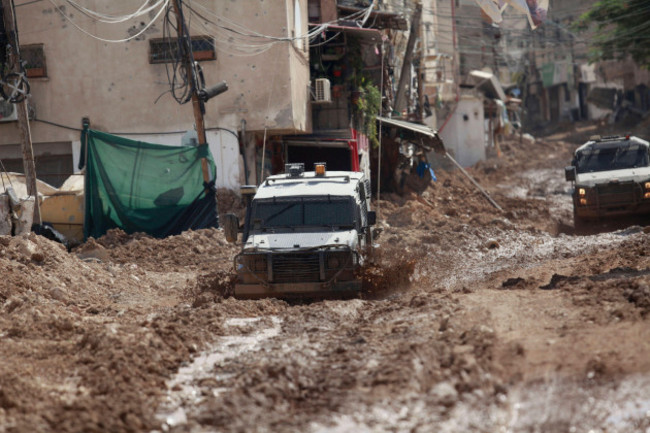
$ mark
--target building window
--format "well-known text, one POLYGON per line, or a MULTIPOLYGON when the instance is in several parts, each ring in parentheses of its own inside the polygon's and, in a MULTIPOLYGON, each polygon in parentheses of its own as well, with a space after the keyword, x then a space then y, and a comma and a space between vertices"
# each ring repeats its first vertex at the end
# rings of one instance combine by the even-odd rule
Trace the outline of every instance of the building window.
POLYGON ((308 0, 308 15, 309 21, 307 22, 314 23, 321 23, 321 6, 319 0, 308 0))
MULTIPOLYGON (((173 38, 158 38, 149 40, 150 45, 149 54, 149 62, 153 64, 156 63, 170 63, 179 60, 179 53, 177 39, 173 38)), ((198 61, 215 60, 217 59, 214 39, 208 36, 192 36, 191 43, 194 60, 198 61)))
POLYGON ((47 73, 45 57, 43 48, 43 44, 34 44, 20 47, 21 58, 24 62, 27 77, 34 78, 47 77, 47 73))

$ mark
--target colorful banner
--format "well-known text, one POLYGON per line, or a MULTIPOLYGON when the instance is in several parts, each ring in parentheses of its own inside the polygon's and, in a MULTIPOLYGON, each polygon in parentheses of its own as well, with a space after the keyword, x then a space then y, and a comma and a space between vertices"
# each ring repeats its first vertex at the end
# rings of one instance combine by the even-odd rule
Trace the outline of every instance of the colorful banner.
POLYGON ((546 19, 549 6, 549 0, 505 0, 508 4, 520 12, 526 14, 530 25, 532 29, 535 29, 541 25, 546 19))
POLYGON ((492 0, 475 0, 475 1, 489 19, 494 23, 500 23, 503 19, 501 14, 501 10, 497 4, 492 0))

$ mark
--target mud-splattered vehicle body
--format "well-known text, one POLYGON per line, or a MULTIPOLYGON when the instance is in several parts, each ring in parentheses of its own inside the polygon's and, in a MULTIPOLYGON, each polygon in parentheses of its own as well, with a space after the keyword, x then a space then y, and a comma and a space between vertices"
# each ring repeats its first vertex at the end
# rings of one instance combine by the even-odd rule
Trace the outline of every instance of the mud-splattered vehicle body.
POLYGON ((371 226, 375 221, 375 213, 369 209, 370 193, 370 183, 362 172, 325 171, 325 164, 317 164, 313 172, 305 172, 303 164, 288 164, 285 174, 270 176, 259 187, 247 209, 243 230, 243 250, 234 258, 237 275, 234 296, 242 298, 277 297, 340 297, 354 295, 360 291, 361 283, 357 272, 364 259, 364 252, 371 242, 371 226))
POLYGON ((575 182, 575 187, 572 193, 575 225, 578 226, 586 221, 613 216, 636 215, 650 213, 650 153, 648 141, 632 136, 615 136, 605 137, 595 136, 575 151, 571 166, 565 168, 566 180, 575 182))

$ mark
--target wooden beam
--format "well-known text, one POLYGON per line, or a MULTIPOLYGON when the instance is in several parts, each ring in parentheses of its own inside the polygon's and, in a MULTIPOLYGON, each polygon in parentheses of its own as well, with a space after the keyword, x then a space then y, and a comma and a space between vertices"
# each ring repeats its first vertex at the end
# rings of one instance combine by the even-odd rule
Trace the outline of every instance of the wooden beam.
MULTIPOLYGON (((22 156, 28 196, 34 196, 34 207, 33 220, 32 224, 41 224, 40 205, 38 199, 38 193, 36 179, 36 174, 32 141, 28 114, 27 95, 24 95, 19 102, 15 104, 17 112, 18 122, 21 138, 21 144, 22 156)), ((12 72, 20 77, 16 83, 24 90, 23 81, 27 79, 23 76, 24 72, 21 66, 20 49, 19 44, 14 5, 12 0, 2 0, 4 28, 7 35, 10 48, 8 59, 9 63, 12 67, 12 72)))
POLYGON ((407 106, 405 93, 405 89, 410 76, 410 71, 415 43, 418 36, 422 12, 422 5, 418 3, 412 16, 410 32, 400 74, 398 87, 397 87, 394 105, 394 110, 401 114, 401 113, 407 106))

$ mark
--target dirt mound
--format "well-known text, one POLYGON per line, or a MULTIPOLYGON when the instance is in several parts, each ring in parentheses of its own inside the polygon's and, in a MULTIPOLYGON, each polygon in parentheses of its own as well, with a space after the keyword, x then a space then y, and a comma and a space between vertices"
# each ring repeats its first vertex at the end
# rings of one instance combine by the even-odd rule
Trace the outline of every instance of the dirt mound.
POLYGON ((650 310, 650 234, 645 236, 624 242, 616 248, 604 250, 577 260, 572 275, 555 275, 550 284, 542 288, 563 290, 569 292, 573 301, 580 306, 588 306, 588 319, 597 323, 606 323, 649 318, 650 310))
POLYGON ((226 298, 234 295, 234 287, 237 277, 236 273, 231 269, 222 269, 210 273, 199 275, 197 279, 196 284, 188 289, 187 297, 191 300, 194 307, 202 305, 209 302, 213 302, 217 297, 226 298))
MULTIPOLYGON (((386 194, 372 204, 379 214, 374 251, 362 272, 365 289, 362 299, 290 303, 273 299, 242 301, 229 297, 234 277, 232 260, 239 247, 226 243, 221 229, 197 230, 162 239, 115 230, 98 239, 91 239, 69 252, 61 245, 40 236, 0 237, 0 358, 0 430, 49 432, 252 431, 381 431, 501 431, 500 420, 519 423, 533 407, 542 407, 546 413, 514 431, 537 431, 539 426, 632 432, 633 428, 603 428, 587 410, 600 410, 617 402, 613 397, 598 406, 596 386, 618 390, 622 375, 650 372, 647 322, 650 317, 650 235, 638 227, 584 236, 554 228, 568 213, 562 171, 575 144, 565 130, 561 136, 528 141, 509 140, 502 144, 503 157, 490 159, 467 170, 504 209, 498 211, 460 171, 437 171, 438 180, 404 195, 386 194), (530 401, 517 400, 518 387, 534 390, 530 401), (566 405, 576 410, 565 419, 558 415, 566 405), (575 393, 554 395, 564 383, 575 393), (174 413, 162 410, 175 401, 174 413)), ((234 193, 220 199, 220 212, 241 211, 239 197, 234 193)), ((645 401, 647 387, 620 401, 645 401)), ((645 422, 632 412, 629 422, 645 422)))
POLYGON ((205 229, 194 231, 187 231, 175 236, 171 236, 163 239, 157 239, 143 233, 129 235, 119 229, 111 229, 103 236, 96 240, 92 238, 72 251, 83 256, 100 255, 102 259, 121 264, 134 264, 144 269, 154 271, 211 270, 217 265, 229 263, 237 250, 236 246, 227 242, 221 229, 205 229))

